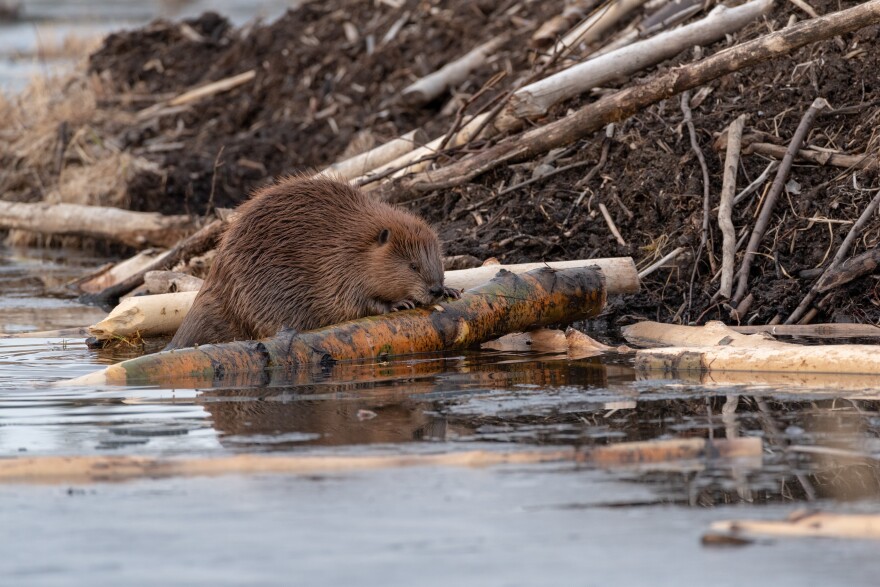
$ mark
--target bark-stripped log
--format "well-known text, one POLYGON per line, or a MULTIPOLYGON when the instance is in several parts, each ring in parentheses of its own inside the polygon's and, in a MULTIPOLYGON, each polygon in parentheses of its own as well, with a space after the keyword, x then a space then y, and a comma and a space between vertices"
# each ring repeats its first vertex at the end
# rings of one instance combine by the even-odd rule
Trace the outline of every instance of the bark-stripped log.
POLYGON ((606 293, 602 273, 594 268, 558 270, 543 268, 520 275, 502 270, 489 284, 463 294, 461 299, 424 308, 365 318, 306 332, 283 331, 270 339, 212 345, 163 352, 125 361, 67 384, 122 384, 155 382, 184 379, 201 387, 222 384, 226 377, 237 372, 261 372, 273 368, 295 369, 299 366, 363 359, 382 360, 392 356, 467 348, 508 333, 551 324, 565 324, 597 315, 605 307, 606 293))
POLYGON ((165 216, 157 213, 135 212, 116 208, 59 203, 24 203, 0 201, 0 229, 18 229, 45 234, 68 235, 102 238, 139 248, 150 246, 170 247, 195 229, 193 218, 185 215, 165 216))
POLYGON ((412 151, 428 142, 428 136, 423 130, 417 129, 391 140, 366 152, 333 164, 318 174, 333 177, 349 180, 365 174, 374 169, 384 165, 412 151))

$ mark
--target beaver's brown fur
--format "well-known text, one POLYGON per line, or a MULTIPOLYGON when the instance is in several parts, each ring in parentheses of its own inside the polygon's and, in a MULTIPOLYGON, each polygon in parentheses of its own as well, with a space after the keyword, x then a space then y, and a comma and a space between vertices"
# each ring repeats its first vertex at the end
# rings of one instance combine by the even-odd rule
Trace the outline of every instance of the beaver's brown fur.
POLYGON ((458 292, 444 287, 441 249, 437 234, 418 216, 371 198, 349 184, 330 179, 291 176, 261 190, 239 208, 239 214, 223 236, 210 271, 190 311, 167 348, 178 348, 201 344, 270 337, 283 327, 306 330, 367 316, 431 303, 445 295, 457 296, 458 292))

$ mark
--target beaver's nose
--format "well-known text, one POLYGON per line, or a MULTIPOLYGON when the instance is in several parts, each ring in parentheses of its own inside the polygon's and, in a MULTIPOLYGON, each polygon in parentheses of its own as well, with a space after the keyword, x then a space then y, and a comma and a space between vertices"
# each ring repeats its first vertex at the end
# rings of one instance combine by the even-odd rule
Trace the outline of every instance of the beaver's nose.
POLYGON ((433 297, 437 298, 441 297, 444 293, 444 290, 442 286, 435 286, 431 288, 430 287, 429 292, 433 297))

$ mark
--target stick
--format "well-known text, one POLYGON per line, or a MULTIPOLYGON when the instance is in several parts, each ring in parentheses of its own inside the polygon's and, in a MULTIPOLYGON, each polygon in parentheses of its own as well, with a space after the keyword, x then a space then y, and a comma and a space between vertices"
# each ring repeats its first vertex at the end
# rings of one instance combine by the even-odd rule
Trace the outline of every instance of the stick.
POLYGON ((147 246, 171 246, 194 229, 193 219, 186 215, 164 216, 157 213, 129 211, 117 208, 59 203, 24 203, 0 201, 0 229, 18 229, 46 234, 73 235, 101 238, 139 248, 147 246))
POLYGON ((420 106, 430 102, 437 98, 448 88, 457 86, 466 80, 471 71, 484 65, 490 56, 508 40, 508 35, 503 34, 473 49, 458 59, 447 64, 435 72, 418 80, 403 90, 400 97, 403 103, 410 106, 420 106))
POLYGON ((587 105, 568 116, 502 141, 493 147, 429 173, 421 173, 397 182, 389 182, 376 189, 379 197, 397 203, 419 198, 421 193, 460 185, 486 172, 511 162, 528 159, 558 147, 568 145, 609 123, 625 119, 649 105, 728 74, 789 53, 801 47, 880 22, 880 0, 871 0, 857 6, 796 24, 730 48, 695 63, 680 67, 587 105))
MULTIPOLYGON (((798 160, 813 162, 823 166, 828 165, 850 169, 876 169, 880 163, 877 154, 853 155, 817 151, 810 149, 799 149, 795 155, 798 160)), ((780 159, 784 158, 786 148, 774 143, 750 143, 744 150, 746 154, 756 153, 780 159)))
POLYGON ((583 44, 587 45, 597 40, 627 14, 644 4, 648 0, 615 0, 600 7, 588 18, 568 33, 554 45, 550 55, 566 54, 577 45, 583 44))
POLYGON ((825 276, 834 271, 846 256, 857 238, 861 233, 863 229, 880 205, 880 190, 878 192, 851 228, 828 267, 820 278, 815 282, 799 305, 784 323, 792 324, 798 321, 806 311, 819 292, 819 288, 823 283, 825 276))
POLYGON ((545 115, 554 105, 622 77, 627 77, 674 56, 695 45, 708 45, 740 29, 769 11, 773 4, 772 0, 753 0, 741 6, 732 9, 722 5, 717 6, 705 18, 688 25, 627 46, 583 62, 520 89, 513 96, 505 115, 520 118, 535 118, 545 115))
POLYGON ((599 208, 602 214, 609 229, 614 237, 621 246, 627 246, 626 241, 622 237, 614 222, 609 213, 604 203, 599 203, 599 208))
MULTIPOLYGON (((765 199, 759 216, 752 231, 737 277, 737 289, 731 301, 738 303, 744 298, 748 288, 748 278, 753 259, 764 236, 771 220, 776 200, 781 193, 783 189, 794 159, 794 155, 800 148, 803 143, 816 116, 820 110, 829 106, 825 98, 816 98, 804 114, 780 164, 772 185, 765 199)), ((820 19, 813 19, 810 23, 817 23, 820 19)))
POLYGON ((726 157, 724 167, 723 185, 720 200, 718 220, 723 237, 722 252, 722 265, 721 282, 719 290, 721 296, 726 299, 731 298, 734 271, 736 240, 735 228, 732 219, 732 210, 741 145, 741 139, 746 116, 741 114, 729 127, 726 157))
POLYGON ((643 279, 667 263, 678 257, 685 249, 684 247, 679 247, 648 267, 638 273, 639 279, 643 279))
POLYGON ((427 135, 422 129, 416 129, 384 144, 376 147, 368 151, 331 165, 316 175, 340 177, 347 180, 363 175, 373 169, 384 165, 412 151, 420 145, 424 145, 427 141, 427 135))
POLYGON ((250 70, 243 73, 206 84, 183 93, 172 99, 166 102, 160 102, 137 113, 136 118, 142 120, 151 117, 161 110, 167 107, 176 107, 189 104, 210 96, 233 89, 256 78, 256 70, 250 70))
POLYGON ((129 292, 143 283, 144 277, 147 272, 168 269, 183 260, 204 253, 216 245, 225 226, 224 222, 216 219, 185 239, 179 242, 166 254, 128 278, 95 294, 86 294, 80 297, 80 302, 98 305, 115 305, 121 296, 129 292))
POLYGON ((875 272, 880 264, 880 245, 862 254, 852 258, 832 269, 828 270, 817 284, 817 289, 818 293, 823 293, 847 283, 862 276, 875 272))

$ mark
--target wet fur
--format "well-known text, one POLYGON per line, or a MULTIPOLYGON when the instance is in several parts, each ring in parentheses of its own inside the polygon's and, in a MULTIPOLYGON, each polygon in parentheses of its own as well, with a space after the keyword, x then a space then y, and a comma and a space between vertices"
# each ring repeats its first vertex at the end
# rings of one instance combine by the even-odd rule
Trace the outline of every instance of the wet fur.
POLYGON ((442 253, 437 235, 422 219, 406 211, 377 201, 349 184, 329 179, 290 176, 256 192, 253 197, 239 208, 239 215, 223 236, 214 263, 192 307, 167 349, 202 344, 269 337, 283 327, 307 330, 365 316, 432 303, 442 295, 455 293, 443 287, 442 253))

